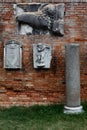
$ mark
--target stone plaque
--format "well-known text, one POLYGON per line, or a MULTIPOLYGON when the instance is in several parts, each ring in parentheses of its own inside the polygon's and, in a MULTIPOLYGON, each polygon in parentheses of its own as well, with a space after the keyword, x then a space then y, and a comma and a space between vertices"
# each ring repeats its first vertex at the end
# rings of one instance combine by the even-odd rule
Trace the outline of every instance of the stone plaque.
POLYGON ((14 40, 10 40, 12 41, 9 41, 5 44, 4 49, 4 68, 11 69, 18 69, 22 68, 22 45, 18 42, 14 40))
POLYGON ((23 3, 25 4, 18 3, 20 4, 15 4, 14 7, 14 12, 16 19, 16 20, 18 23, 18 30, 20 34, 29 34, 27 35, 34 34, 45 34, 50 35, 48 34, 53 35, 51 34, 55 35, 62 36, 64 35, 64 20, 65 4, 63 3, 58 4, 46 3, 23 3))
POLYGON ((52 50, 51 45, 48 45, 44 43, 39 43, 37 44, 33 44, 33 58, 34 68, 44 68, 49 69, 50 67, 50 65, 52 57, 52 50))

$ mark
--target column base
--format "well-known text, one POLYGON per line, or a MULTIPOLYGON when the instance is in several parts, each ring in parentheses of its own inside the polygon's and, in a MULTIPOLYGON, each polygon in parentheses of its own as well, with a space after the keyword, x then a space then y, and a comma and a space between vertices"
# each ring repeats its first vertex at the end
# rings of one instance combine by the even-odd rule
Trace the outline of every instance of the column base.
POLYGON ((78 114, 84 112, 83 107, 82 106, 76 107, 72 107, 64 106, 64 113, 67 114, 78 114))

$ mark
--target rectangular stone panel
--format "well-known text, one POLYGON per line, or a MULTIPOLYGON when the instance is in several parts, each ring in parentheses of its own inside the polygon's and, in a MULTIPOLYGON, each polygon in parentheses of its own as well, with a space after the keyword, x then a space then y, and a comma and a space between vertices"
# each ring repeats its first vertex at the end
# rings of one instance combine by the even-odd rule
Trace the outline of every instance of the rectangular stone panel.
POLYGON ((4 49, 4 68, 11 69, 17 69, 22 68, 22 46, 19 42, 12 40, 10 41, 9 41, 5 44, 4 49))
POLYGON ((28 34, 29 35, 39 35, 43 34, 52 35, 64 36, 64 20, 65 4, 63 3, 58 4, 46 3, 18 3, 19 4, 14 4, 14 13, 16 20, 18 23, 18 30, 19 34, 24 35, 28 34))
POLYGON ((38 69, 40 68, 43 69, 41 68, 49 69, 51 64, 52 54, 52 49, 51 45, 48 45, 44 43, 39 43, 37 44, 33 44, 33 60, 34 68, 38 69))

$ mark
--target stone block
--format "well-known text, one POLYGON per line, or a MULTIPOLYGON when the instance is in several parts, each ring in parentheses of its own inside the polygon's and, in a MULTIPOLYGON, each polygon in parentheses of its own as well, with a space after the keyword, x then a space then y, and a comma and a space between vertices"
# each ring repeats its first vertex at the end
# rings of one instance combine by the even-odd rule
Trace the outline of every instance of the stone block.
POLYGON ((9 41, 5 44, 4 49, 4 68, 9 69, 18 69, 22 68, 22 45, 18 42, 14 40, 10 40, 12 41, 9 41))
POLYGON ((51 45, 47 45, 44 43, 40 43, 36 44, 33 44, 33 60, 34 68, 44 68, 49 69, 50 67, 52 56, 52 50, 51 45))
POLYGON ((19 3, 21 4, 15 4, 14 7, 14 12, 16 19, 18 23, 19 33, 22 34, 37 34, 38 31, 40 35, 41 33, 45 34, 43 33, 55 34, 55 33, 60 36, 60 35, 63 36, 64 34, 64 15, 65 7, 64 3, 59 4, 55 4, 41 3, 33 3, 23 4, 19 3), (26 29, 23 29, 24 28, 26 29))

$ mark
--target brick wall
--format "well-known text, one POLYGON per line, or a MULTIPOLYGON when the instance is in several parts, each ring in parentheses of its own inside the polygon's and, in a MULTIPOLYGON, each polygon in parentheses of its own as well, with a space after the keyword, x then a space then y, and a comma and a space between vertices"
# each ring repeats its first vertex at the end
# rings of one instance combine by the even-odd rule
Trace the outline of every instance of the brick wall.
POLYGON ((87 101, 87 5, 86 0, 62 0, 60 1, 65 3, 65 25, 64 29, 66 34, 62 37, 43 35, 29 35, 31 36, 23 35, 19 35, 17 31, 17 24, 15 20, 14 13, 13 4, 19 2, 34 2, 32 1, 39 2, 49 2, 58 3, 59 0, 36 0, 38 1, 32 0, 4 0, 4 2, 3 3, 2 0, 0 2, 0 106, 4 106, 23 105, 27 106, 35 104, 39 104, 58 103, 65 103, 65 89, 66 85, 65 78, 65 44, 78 43, 80 46, 80 62, 81 68, 80 66, 81 72, 81 97, 82 101, 87 101), (23 66, 21 70, 14 71, 10 70, 7 70, 3 68, 3 49, 4 45, 8 40, 12 40, 13 39, 18 40, 23 46, 23 66), (51 44, 53 49, 52 60, 51 68, 48 70, 36 70, 33 68, 32 57, 32 44, 34 43, 38 43, 40 42, 44 42, 48 44, 51 44))

